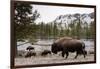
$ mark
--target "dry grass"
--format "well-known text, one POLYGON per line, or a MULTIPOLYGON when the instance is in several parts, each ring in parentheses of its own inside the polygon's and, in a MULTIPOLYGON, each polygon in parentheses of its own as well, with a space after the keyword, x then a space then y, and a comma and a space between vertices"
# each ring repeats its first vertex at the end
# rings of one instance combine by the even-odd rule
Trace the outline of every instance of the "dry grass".
POLYGON ((55 55, 48 54, 47 56, 38 56, 40 55, 36 56, 28 57, 29 58, 19 57, 15 58, 15 65, 33 65, 44 64, 48 64, 59 63, 63 63, 76 62, 81 62, 94 61, 94 54, 88 54, 85 59, 83 56, 84 55, 79 55, 77 59, 74 59, 75 55, 75 53, 70 53, 67 59, 63 58, 60 53, 60 56, 59 54, 55 55))

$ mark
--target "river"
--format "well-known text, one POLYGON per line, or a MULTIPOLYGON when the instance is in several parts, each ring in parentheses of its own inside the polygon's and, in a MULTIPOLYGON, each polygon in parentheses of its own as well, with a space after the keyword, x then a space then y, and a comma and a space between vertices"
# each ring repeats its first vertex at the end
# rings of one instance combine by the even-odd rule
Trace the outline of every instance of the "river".
MULTIPOLYGON (((33 46, 35 48, 35 51, 41 51, 47 49, 47 50, 51 50, 51 45, 53 43, 53 40, 39 40, 33 45, 31 43, 26 43, 26 44, 24 44, 25 42, 17 42, 17 50, 25 50, 26 51, 26 49, 28 46, 33 46), (21 46, 20 44, 22 44, 21 46), (20 46, 19 45, 20 45, 20 46)), ((81 39, 81 41, 83 41, 85 43, 86 49, 88 52, 89 50, 94 50, 94 40, 90 40, 88 39, 89 40, 81 39)))

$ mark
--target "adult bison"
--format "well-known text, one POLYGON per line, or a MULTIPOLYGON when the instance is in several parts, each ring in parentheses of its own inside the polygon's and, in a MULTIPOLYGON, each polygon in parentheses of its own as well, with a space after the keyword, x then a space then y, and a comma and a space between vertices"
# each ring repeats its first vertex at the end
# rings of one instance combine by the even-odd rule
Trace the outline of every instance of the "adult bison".
POLYGON ((87 52, 85 50, 85 45, 82 41, 75 39, 70 38, 72 37, 63 37, 59 39, 58 39, 52 44, 51 51, 56 54, 58 53, 56 52, 62 51, 62 56, 63 58, 66 53, 66 59, 68 56, 70 51, 71 52, 76 52, 76 56, 75 57, 76 59, 79 54, 83 54, 84 55, 84 59, 87 52))

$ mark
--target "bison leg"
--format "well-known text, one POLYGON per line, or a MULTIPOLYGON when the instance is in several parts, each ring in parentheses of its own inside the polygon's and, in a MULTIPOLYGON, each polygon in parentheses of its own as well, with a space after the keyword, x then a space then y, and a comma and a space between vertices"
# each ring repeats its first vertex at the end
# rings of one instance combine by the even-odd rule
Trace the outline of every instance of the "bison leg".
POLYGON ((63 47, 62 54, 62 56, 63 58, 66 52, 66 49, 64 48, 63 47))
POLYGON ((84 59, 86 57, 84 54, 84 59))
POLYGON ((62 57, 64 57, 65 53, 66 52, 62 51, 62 57))
POLYGON ((87 51, 83 50, 83 54, 84 58, 86 57, 87 53, 87 51))
POLYGON ((69 53, 67 51, 66 54, 66 60, 68 57, 69 53))
POLYGON ((84 51, 83 53, 84 59, 86 57, 84 51))
POLYGON ((78 52, 76 52, 76 56, 74 58, 76 59, 78 55, 78 52))

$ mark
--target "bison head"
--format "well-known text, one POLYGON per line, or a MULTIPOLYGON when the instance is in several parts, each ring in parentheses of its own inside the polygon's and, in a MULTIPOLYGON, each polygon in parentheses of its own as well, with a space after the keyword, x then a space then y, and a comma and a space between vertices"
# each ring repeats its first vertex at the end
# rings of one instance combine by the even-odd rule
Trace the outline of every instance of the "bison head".
POLYGON ((53 43, 51 49, 52 52, 56 54, 57 54, 57 44, 55 43, 53 43))
POLYGON ((61 44, 53 43, 51 49, 52 52, 56 54, 58 54, 56 53, 62 50, 62 49, 60 45, 61 44))

